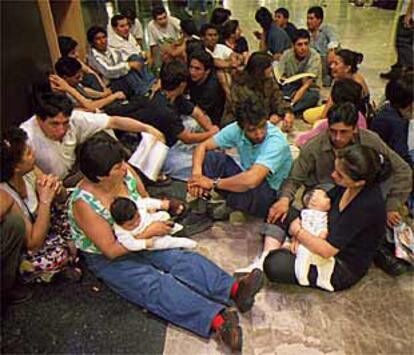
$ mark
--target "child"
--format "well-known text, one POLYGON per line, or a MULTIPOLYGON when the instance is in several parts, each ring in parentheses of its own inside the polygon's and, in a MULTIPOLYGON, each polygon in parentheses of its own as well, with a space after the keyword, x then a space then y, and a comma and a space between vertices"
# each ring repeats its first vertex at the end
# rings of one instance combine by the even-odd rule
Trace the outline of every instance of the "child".
MULTIPOLYGON (((320 189, 313 189, 304 194, 303 201, 305 208, 301 212, 301 222, 304 229, 312 234, 321 238, 326 238, 328 234, 328 212, 330 208, 330 200, 325 191, 320 189)), ((330 280, 334 268, 335 262, 334 257, 324 258, 311 252, 304 245, 299 245, 295 262, 295 275, 300 285, 305 286, 309 286, 308 276, 309 270, 311 265, 315 265, 318 273, 316 283, 319 287, 329 291, 334 291, 333 287, 330 280)))
POLYGON ((147 198, 139 200, 138 205, 128 198, 117 197, 111 205, 110 210, 112 216, 115 222, 114 227, 115 234, 119 242, 127 249, 133 251, 137 251, 147 249, 156 250, 174 248, 194 248, 198 243, 188 238, 175 238, 168 235, 160 237, 154 237, 150 239, 140 236, 150 224, 157 221, 162 221, 172 226, 171 235, 183 229, 183 226, 170 220, 170 216, 168 212, 164 211, 160 211, 151 213, 150 210, 162 209, 162 201, 157 199, 147 198))

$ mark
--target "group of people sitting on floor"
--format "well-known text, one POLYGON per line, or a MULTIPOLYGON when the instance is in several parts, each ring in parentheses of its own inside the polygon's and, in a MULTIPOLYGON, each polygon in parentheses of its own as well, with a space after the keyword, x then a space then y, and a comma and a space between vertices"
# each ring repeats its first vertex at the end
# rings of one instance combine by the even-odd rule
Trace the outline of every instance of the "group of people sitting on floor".
POLYGON ((402 75, 389 81, 385 91, 386 101, 372 121, 368 123, 369 89, 358 69, 363 54, 341 48, 338 37, 329 26, 322 25, 323 9, 314 6, 307 11, 307 29, 295 29, 285 8, 276 9, 274 19, 268 8, 258 8, 255 18, 263 30, 255 34, 260 41, 260 51, 251 53, 237 21, 226 8, 215 8, 210 22, 198 30, 191 20, 177 20, 157 5, 148 28, 150 54, 143 51, 142 27, 133 12, 114 15, 107 29, 94 25, 87 32, 89 47, 87 63, 77 55, 77 41, 65 35, 59 38, 61 56, 47 82, 34 85, 34 115, 19 126, 4 133, 1 140, 0 216, 2 235, 1 265, 3 302, 23 302, 30 294, 21 283, 50 282, 57 274, 78 281, 82 274, 78 261, 80 254, 88 268, 115 292, 166 320, 207 338, 214 330, 233 351, 242 348, 242 332, 236 307, 242 313, 250 310, 266 276, 271 282, 292 283, 336 292, 353 286, 366 274, 373 259, 390 274, 400 275, 409 269, 409 264, 393 257, 393 243, 386 240, 387 230, 402 223, 404 206, 412 204, 414 150, 412 116, 414 98, 412 75, 402 75), (250 265, 238 271, 243 277, 235 278, 197 252, 189 251, 198 243, 181 235, 189 213, 205 214, 216 220, 244 213, 262 218, 263 251, 250 265), (173 198, 157 199, 149 197, 144 176, 126 162, 142 132, 151 134, 168 146, 169 150, 158 184, 169 177, 186 182, 188 192, 197 202, 190 213, 186 203, 173 198), (294 160, 285 132, 292 132, 294 123, 300 116, 315 127, 297 136, 298 156, 294 160), (333 85, 326 103, 318 107, 321 86, 333 85), (303 210, 297 209, 297 194, 304 189, 303 210), (159 75, 155 69, 157 58, 162 62, 159 75), (304 74, 298 79, 287 83, 290 76, 304 74))

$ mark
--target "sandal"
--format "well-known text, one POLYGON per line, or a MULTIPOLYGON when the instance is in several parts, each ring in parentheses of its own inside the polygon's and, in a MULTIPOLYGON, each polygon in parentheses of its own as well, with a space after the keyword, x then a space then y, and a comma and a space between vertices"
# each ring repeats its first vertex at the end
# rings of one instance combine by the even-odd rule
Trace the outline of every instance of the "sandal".
POLYGON ((162 187, 171 185, 172 181, 170 177, 168 175, 161 173, 160 173, 156 181, 154 181, 148 180, 147 184, 151 186, 162 187))

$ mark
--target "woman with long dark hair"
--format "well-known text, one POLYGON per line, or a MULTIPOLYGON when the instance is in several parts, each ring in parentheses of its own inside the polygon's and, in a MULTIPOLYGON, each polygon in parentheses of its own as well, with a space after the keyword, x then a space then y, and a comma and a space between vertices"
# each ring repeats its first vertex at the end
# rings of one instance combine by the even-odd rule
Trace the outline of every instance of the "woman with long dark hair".
POLYGON ((25 131, 19 128, 12 128, 2 137, 1 146, 1 158, 0 197, 2 202, 0 212, 0 220, 4 220, 9 213, 17 213, 23 217, 25 225, 25 247, 21 257, 20 267, 21 277, 24 282, 30 282, 37 281, 50 282, 55 275, 64 271, 70 278, 79 279, 81 275, 80 269, 74 268, 71 265, 74 258, 74 248, 70 248, 70 229, 68 224, 64 205, 56 203, 65 201, 66 191, 63 187, 61 182, 56 176, 43 174, 41 170, 35 167, 35 156, 33 151, 26 143, 28 137, 25 131))
MULTIPOLYGON (((385 234, 386 222, 386 212, 385 203, 381 192, 380 183, 389 177, 391 172, 390 161, 371 147, 356 144, 338 152, 332 177, 337 186, 328 193, 331 200, 331 208, 328 213, 328 234, 323 238, 313 235, 302 227, 300 218, 294 219, 289 228, 289 233, 296 245, 299 243, 315 254, 326 259, 333 257, 335 262, 330 278, 334 291, 345 289, 352 286, 362 279, 367 272, 381 238, 385 234)), ((276 282, 297 284, 298 280, 295 270, 296 255, 295 250, 277 249, 269 253, 264 263, 264 270, 269 280, 276 282)), ((307 276, 311 287, 317 287, 317 272, 311 267, 307 276)))
POLYGON ((235 121, 235 108, 238 102, 243 102, 248 97, 253 94, 259 98, 271 123, 277 124, 282 121, 282 128, 291 129, 294 117, 289 103, 283 99, 283 95, 274 77, 272 66, 273 59, 270 54, 263 52, 255 52, 250 57, 243 71, 239 76, 234 78, 231 89, 231 93, 226 106, 223 121, 223 126, 235 121))

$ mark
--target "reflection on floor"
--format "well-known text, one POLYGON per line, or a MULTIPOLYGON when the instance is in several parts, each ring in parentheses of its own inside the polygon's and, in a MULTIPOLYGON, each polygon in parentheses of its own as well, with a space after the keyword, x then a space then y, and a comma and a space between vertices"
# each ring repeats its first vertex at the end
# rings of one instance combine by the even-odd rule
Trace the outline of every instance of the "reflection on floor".
MULTIPOLYGON (((414 343, 413 325, 414 317, 414 287, 412 275, 406 275, 396 279, 388 276, 373 266, 368 275, 352 289, 334 294, 322 291, 286 285, 268 284, 257 297, 255 305, 250 313, 241 317, 244 334, 243 354, 335 354, 412 354, 414 343)), ((259 253, 261 241, 258 231, 259 220, 249 220, 246 224, 240 227, 231 226, 227 223, 216 223, 212 230, 193 237, 200 242, 197 250, 231 273, 238 267, 246 265, 259 253)), ((171 355, 209 355, 226 353, 226 349, 213 340, 207 341, 169 324, 167 332, 164 354, 171 355)))
MULTIPOLYGON (((408 354, 414 352, 414 287, 412 274, 397 278, 392 278, 373 266, 368 275, 351 290, 334 294, 312 289, 281 285, 267 285, 258 296, 254 307, 250 314, 241 318, 244 332, 244 354, 358 354, 408 354)), ((325 1, 325 22, 333 26, 340 33, 342 47, 364 53, 364 60, 360 68, 370 87, 372 97, 378 102, 383 95, 385 82, 379 79, 379 72, 386 70, 395 60, 393 42, 394 26, 397 16, 395 11, 388 11, 370 7, 354 8, 347 0, 325 1)), ((247 265, 260 252, 261 238, 258 233, 259 220, 251 220, 241 227, 234 227, 226 223, 216 223, 212 230, 193 237, 199 241, 198 251, 213 260, 230 273, 239 267, 247 265)), ((223 3, 232 11, 234 18, 238 19, 252 49, 258 48, 251 31, 259 28, 254 20, 255 10, 260 6, 266 6, 272 11, 281 6, 289 9, 292 21, 299 27, 305 27, 306 9, 322 2, 307 0, 275 1, 242 1, 230 0, 223 3)), ((218 354, 226 353, 226 349, 213 340, 206 341, 169 324, 164 353, 169 355, 218 354)), ((297 129, 305 129, 302 122, 297 129)))

